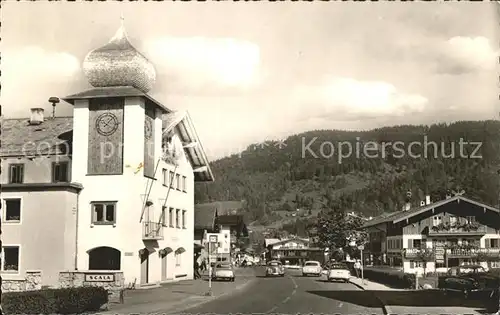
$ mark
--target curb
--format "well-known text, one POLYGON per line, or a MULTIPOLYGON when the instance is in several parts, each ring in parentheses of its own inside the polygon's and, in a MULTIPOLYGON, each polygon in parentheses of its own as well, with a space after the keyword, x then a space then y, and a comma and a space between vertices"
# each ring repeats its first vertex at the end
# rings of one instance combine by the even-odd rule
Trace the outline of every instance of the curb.
MULTIPOLYGON (((372 293, 375 298, 379 301, 382 306, 382 308, 384 315, 389 315, 394 314, 388 306, 379 298, 377 294, 373 293, 372 293)), ((358 284, 351 281, 348 282, 364 291, 366 291, 366 288, 363 286, 358 284)))

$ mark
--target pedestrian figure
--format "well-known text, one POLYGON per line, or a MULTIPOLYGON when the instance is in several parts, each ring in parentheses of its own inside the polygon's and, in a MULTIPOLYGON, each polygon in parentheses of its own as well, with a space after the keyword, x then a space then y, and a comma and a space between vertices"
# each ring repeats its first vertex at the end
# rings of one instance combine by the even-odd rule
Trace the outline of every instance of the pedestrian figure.
POLYGON ((207 269, 206 259, 203 259, 201 263, 201 269, 202 271, 206 271, 207 269))
POLYGON ((195 259, 194 264, 194 279, 198 279, 202 277, 201 276, 199 272, 200 267, 197 259, 196 261, 195 259))
POLYGON ((356 262, 354 264, 354 268, 356 272, 356 275, 359 279, 361 270, 361 265, 360 260, 356 260, 356 262))

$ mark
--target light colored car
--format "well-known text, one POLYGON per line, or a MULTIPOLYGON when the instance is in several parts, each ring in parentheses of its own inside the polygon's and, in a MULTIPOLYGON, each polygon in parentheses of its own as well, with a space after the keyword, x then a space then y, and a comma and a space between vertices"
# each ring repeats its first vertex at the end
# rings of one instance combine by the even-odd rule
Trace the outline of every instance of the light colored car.
POLYGON ((327 277, 328 281, 339 281, 348 282, 351 276, 351 274, 347 265, 342 263, 332 263, 329 267, 328 274, 327 272, 327 277))
POLYGON ((279 276, 284 277, 285 273, 285 270, 281 262, 276 260, 275 260, 268 262, 266 269, 266 277, 273 276, 279 276))
POLYGON ((302 268, 302 275, 305 276, 313 275, 316 276, 321 276, 322 271, 321 264, 317 261, 306 261, 303 267, 302 268))
POLYGON ((234 282, 235 280, 235 276, 234 271, 232 267, 229 263, 217 263, 213 271, 212 275, 212 279, 215 280, 226 280, 234 282))

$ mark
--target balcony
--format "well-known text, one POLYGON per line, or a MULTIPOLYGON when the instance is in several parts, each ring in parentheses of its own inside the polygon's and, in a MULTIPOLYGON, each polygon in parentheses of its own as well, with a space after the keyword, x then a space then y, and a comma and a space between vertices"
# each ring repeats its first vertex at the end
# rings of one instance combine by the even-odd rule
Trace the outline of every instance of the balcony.
POLYGON ((463 225, 458 225, 455 227, 453 227, 448 224, 440 224, 440 225, 428 227, 428 235, 431 236, 440 236, 438 235, 444 236, 449 235, 447 236, 462 235, 483 235, 487 233, 487 228, 484 226, 478 226, 465 224, 463 225))
POLYGON ((143 223, 142 239, 145 240, 163 240, 164 236, 163 235, 163 226, 161 223, 148 221, 143 223))
POLYGON ((413 248, 409 248, 407 249, 403 249, 403 257, 409 259, 420 259, 424 257, 428 257, 429 259, 433 259, 435 255, 433 249, 427 248, 428 249, 413 248))
POLYGON ((500 248, 473 248, 469 249, 461 248, 456 248, 454 249, 446 249, 446 256, 449 258, 468 258, 482 256, 494 258, 499 258, 500 256, 500 248))

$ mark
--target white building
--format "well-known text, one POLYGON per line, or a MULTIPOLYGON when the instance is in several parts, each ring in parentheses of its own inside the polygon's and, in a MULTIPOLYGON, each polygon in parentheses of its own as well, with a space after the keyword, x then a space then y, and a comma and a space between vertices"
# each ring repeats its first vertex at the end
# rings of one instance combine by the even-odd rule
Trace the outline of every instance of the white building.
MULTIPOLYGON (((93 89, 62 98, 74 106, 73 118, 64 118, 66 130, 61 130, 58 118, 43 118, 43 112, 34 111, 38 118, 36 123, 28 123, 26 128, 37 128, 44 132, 50 126, 49 140, 57 144, 62 136, 53 130, 69 133, 69 152, 64 152, 66 168, 55 168, 53 160, 62 161, 57 152, 46 164, 54 171, 67 173, 55 183, 54 176, 33 176, 23 173, 31 168, 34 156, 41 152, 31 152, 29 157, 24 156, 24 146, 20 156, 4 157, 3 162, 15 167, 17 173, 24 172, 14 180, 2 176, 2 183, 6 183, 7 191, 1 198, 21 200, 16 205, 17 222, 4 222, 4 255, 9 251, 11 265, 17 262, 17 267, 7 271, 2 268, 2 275, 21 279, 27 270, 42 270, 45 284, 56 285, 58 270, 122 270, 126 283, 147 284, 193 278, 194 216, 194 181, 213 181, 213 174, 188 113, 174 112, 147 94, 153 86, 156 74, 153 65, 131 45, 122 26, 108 44, 88 53, 82 67, 93 89), (59 216, 35 216, 42 202, 45 208, 54 203, 59 216), (70 195, 58 194, 39 194, 40 190, 66 190, 66 185, 74 190, 70 195), (36 257, 52 257, 52 262, 36 257)), ((5 205, 15 204, 4 200, 4 214, 9 211, 5 205)), ((39 139, 35 136, 33 143, 36 147, 39 139)), ((36 135, 33 129, 28 135, 36 135)))

